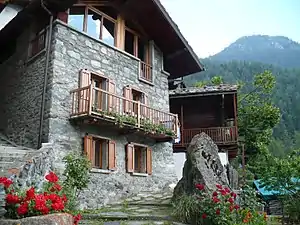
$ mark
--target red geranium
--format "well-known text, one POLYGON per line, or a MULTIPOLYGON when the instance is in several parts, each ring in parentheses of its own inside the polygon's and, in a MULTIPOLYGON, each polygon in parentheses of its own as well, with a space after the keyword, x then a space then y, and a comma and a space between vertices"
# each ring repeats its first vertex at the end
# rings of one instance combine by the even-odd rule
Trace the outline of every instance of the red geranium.
POLYGON ((80 214, 79 214, 75 216, 73 216, 74 220, 74 225, 77 225, 78 223, 81 219, 82 218, 80 214))
POLYGON ((18 215, 23 215, 27 213, 28 211, 28 203, 26 202, 22 204, 17 208, 17 211, 18 215))
POLYGON ((228 200, 231 204, 235 202, 234 201, 233 198, 229 198, 228 200))
POLYGON ((220 209, 217 209, 216 211, 216 215, 220 215, 220 209))
POLYGON ((16 204, 20 202, 20 198, 16 195, 11 194, 7 194, 6 196, 6 200, 7 204, 16 204))
POLYGON ((58 180, 58 179, 57 175, 53 172, 51 171, 50 173, 45 176, 45 177, 48 181, 52 183, 56 183, 58 180))
POLYGON ((214 196, 218 196, 218 194, 215 190, 215 192, 213 192, 213 196, 216 197, 214 196))
POLYGON ((220 202, 220 199, 216 198, 218 197, 213 197, 213 202, 216 203, 220 202))
POLYGON ((60 191, 62 188, 59 184, 55 183, 50 189, 51 192, 60 191))
POLYGON ((195 187, 199 190, 201 191, 204 190, 205 186, 202 184, 196 184, 195 187))
POLYGON ((207 218, 207 214, 203 213, 202 216, 203 219, 206 219, 207 218))
POLYGON ((26 196, 26 201, 29 200, 30 200, 34 199, 35 195, 35 190, 32 186, 28 191, 27 189, 26 196))
POLYGON ((222 185, 218 184, 217 185, 216 183, 216 187, 221 190, 222 188, 223 190, 222 185))

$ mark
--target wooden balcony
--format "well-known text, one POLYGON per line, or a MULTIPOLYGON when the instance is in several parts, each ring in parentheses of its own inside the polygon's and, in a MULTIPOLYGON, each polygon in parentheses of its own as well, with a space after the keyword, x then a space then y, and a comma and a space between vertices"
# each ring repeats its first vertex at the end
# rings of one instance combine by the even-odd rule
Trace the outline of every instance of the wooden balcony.
POLYGON ((115 127, 129 129, 133 129, 157 140, 170 140, 176 137, 178 123, 178 119, 177 115, 168 112, 164 112, 150 107, 137 101, 125 98, 101 89, 90 86, 81 88, 71 91, 72 105, 70 117, 73 120, 86 119, 99 122, 104 121, 115 127))
POLYGON ((184 148, 188 147, 189 144, 194 136, 203 132, 210 136, 215 143, 219 146, 233 145, 237 143, 237 129, 236 125, 231 127, 222 127, 204 128, 184 129, 181 132, 181 136, 180 143, 175 143, 174 146, 176 148, 184 148))
POLYGON ((151 83, 153 82, 152 75, 152 66, 146 63, 141 61, 140 64, 140 77, 141 79, 151 83))

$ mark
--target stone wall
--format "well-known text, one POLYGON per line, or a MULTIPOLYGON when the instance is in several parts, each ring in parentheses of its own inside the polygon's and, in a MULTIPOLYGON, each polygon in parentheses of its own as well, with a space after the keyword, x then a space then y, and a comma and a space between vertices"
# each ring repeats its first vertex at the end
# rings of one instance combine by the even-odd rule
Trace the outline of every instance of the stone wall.
POLYGON ((16 49, 15 53, 8 59, 0 65, 1 76, 0 77, 0 126, 1 132, 5 133, 10 139, 20 145, 36 148, 38 140, 41 100, 42 100, 43 84, 45 60, 45 52, 43 52, 32 60, 31 61, 27 61, 28 50, 30 37, 30 28, 28 28, 18 37, 16 49))
POLYGON ((107 45, 98 40, 92 38, 61 23, 56 21, 54 28, 53 49, 53 73, 51 77, 51 92, 47 93, 51 96, 51 106, 47 123, 49 124, 49 141, 58 144, 55 155, 56 167, 64 168, 60 161, 64 155, 72 151, 82 151, 82 139, 85 133, 90 133, 110 138, 116 141, 117 149, 117 171, 110 174, 93 173, 91 182, 89 188, 81 198, 82 207, 95 208, 110 201, 117 200, 123 196, 142 191, 158 191, 172 183, 177 183, 175 171, 172 147, 172 143, 157 143, 150 139, 140 137, 133 135, 120 135, 116 132, 101 129, 101 127, 92 125, 79 127, 71 124, 69 120, 69 115, 71 107, 71 102, 70 91, 78 87, 79 70, 84 68, 92 71, 104 73, 106 77, 112 79, 116 82, 117 94, 123 96, 123 86, 130 85, 139 89, 148 94, 150 106, 167 111, 169 110, 168 86, 167 76, 161 72, 161 67, 162 57, 157 49, 155 50, 154 71, 154 86, 138 81, 139 62, 136 58, 107 45), (125 145, 130 141, 149 145, 153 151, 152 155, 153 163, 153 175, 145 177, 136 177, 126 173, 125 166, 125 145))

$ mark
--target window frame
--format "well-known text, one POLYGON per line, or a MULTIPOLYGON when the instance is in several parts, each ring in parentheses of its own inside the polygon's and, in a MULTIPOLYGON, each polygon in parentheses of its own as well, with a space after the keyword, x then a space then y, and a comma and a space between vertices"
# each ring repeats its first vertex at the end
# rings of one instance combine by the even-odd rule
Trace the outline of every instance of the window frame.
POLYGON ((125 157, 126 165, 126 172, 129 173, 134 176, 147 176, 152 175, 152 166, 153 162, 152 157, 152 149, 147 145, 142 144, 138 143, 130 142, 127 144, 126 145, 126 159, 125 157), (134 148, 135 146, 141 148, 145 148, 146 154, 146 166, 145 164, 146 169, 145 173, 139 172, 136 171, 135 166, 135 150, 134 148))
MULTIPOLYGON (((101 136, 90 134, 88 134, 84 136, 84 147, 83 151, 86 156, 91 163, 91 172, 109 173, 113 172, 117 170, 116 163, 116 142, 109 138, 101 136), (107 161, 107 169, 103 168, 95 167, 94 163, 95 161, 95 146, 94 144, 95 140, 99 140, 106 141, 107 143, 107 157, 106 155, 107 161)), ((99 158, 101 158, 101 155, 99 155, 99 158)), ((101 162, 98 163, 101 164, 101 162)))
POLYGON ((34 35, 34 32, 32 32, 30 37, 27 54, 27 62, 31 61, 46 51, 48 39, 48 29, 46 28, 42 28, 38 33, 37 31, 34 35), (43 43, 40 48, 39 43, 41 37, 45 38, 44 39, 43 43), (33 51, 32 50, 34 45, 37 45, 37 50, 33 55, 33 51))

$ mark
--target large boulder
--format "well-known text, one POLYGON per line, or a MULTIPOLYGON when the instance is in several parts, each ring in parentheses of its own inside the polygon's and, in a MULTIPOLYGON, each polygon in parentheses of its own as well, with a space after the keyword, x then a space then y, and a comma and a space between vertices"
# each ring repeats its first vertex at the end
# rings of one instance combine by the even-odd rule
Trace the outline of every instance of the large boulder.
POLYGON ((219 184, 228 186, 229 184, 224 167, 221 163, 220 158, 218 154, 218 147, 208 135, 203 133, 194 136, 187 150, 186 160, 184 165, 183 172, 183 176, 176 186, 174 190, 174 198, 179 197, 184 194, 193 194, 195 190, 195 184, 204 184, 207 191, 212 191, 216 189, 216 184, 219 184))

